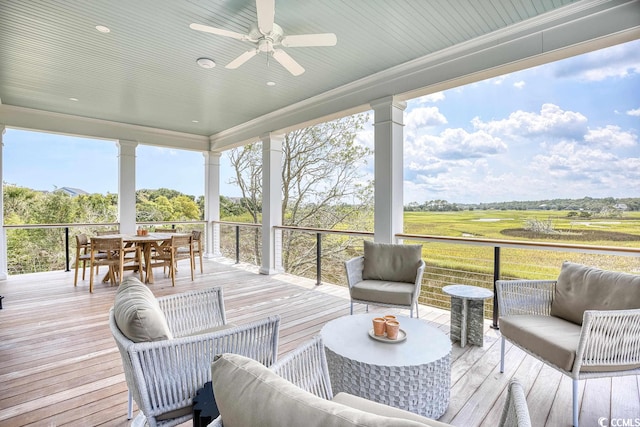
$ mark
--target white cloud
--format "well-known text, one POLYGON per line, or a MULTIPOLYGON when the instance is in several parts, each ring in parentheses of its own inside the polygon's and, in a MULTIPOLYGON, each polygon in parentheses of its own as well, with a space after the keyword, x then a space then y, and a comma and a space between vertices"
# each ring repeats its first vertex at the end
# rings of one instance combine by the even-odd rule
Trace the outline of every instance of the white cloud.
POLYGON ((562 61, 557 63, 555 72, 556 76, 562 77, 575 78, 585 81, 595 82, 604 80, 608 78, 623 78, 631 75, 640 73, 640 42, 636 41, 619 45, 585 54, 574 58, 570 61, 562 61))
POLYGON ((423 105, 429 103, 434 103, 445 100, 445 96, 444 92, 437 92, 431 94, 420 97, 412 100, 412 102, 414 102, 420 105, 423 105))
POLYGON ((556 105, 548 103, 542 105, 540 114, 518 110, 510 114, 507 119, 485 122, 476 117, 472 121, 474 128, 485 131, 492 135, 521 136, 550 135, 579 137, 583 135, 586 130, 587 118, 579 112, 565 111, 556 105))
POLYGON ((517 81, 519 82, 515 82, 513 85, 515 88, 520 89, 525 88, 523 87, 527 84, 523 81, 517 81))
POLYGON ((408 138, 412 138, 415 133, 420 129, 426 127, 437 126, 447 124, 447 118, 441 113, 437 107, 419 107, 413 109, 406 114, 405 115, 405 128, 408 138))
POLYGON ((628 110, 626 113, 626 114, 632 116, 640 117, 640 108, 636 109, 628 110))
POLYGON ((608 125, 603 128, 589 129, 587 133, 584 137, 584 141, 590 145, 609 149, 613 148, 632 147, 637 145, 638 136, 633 133, 622 131, 619 126, 612 125, 608 125))

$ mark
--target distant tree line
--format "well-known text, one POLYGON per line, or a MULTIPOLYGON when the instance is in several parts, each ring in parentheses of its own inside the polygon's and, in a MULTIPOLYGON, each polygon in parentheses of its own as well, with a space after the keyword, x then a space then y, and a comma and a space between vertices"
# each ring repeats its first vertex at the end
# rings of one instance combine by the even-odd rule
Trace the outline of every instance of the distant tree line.
POLYGON ((430 200, 423 203, 412 202, 405 206, 405 211, 449 211, 472 210, 547 210, 570 211, 570 216, 617 216, 626 211, 640 211, 640 198, 597 198, 585 197, 581 199, 555 199, 531 201, 518 201, 465 204, 450 203, 445 200, 430 200))

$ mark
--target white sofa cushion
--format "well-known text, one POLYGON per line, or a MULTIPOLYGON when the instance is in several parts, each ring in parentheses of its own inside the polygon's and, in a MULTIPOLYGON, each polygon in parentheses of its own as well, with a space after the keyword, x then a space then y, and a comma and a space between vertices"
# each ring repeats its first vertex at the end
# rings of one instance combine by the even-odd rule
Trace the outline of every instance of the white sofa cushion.
POLYGON ((335 427, 367 426, 372 427, 424 427, 423 423, 376 415, 323 399, 303 390, 279 376, 255 360, 235 354, 222 354, 212 365, 212 381, 216 402, 225 427, 274 427, 278 426, 335 427))

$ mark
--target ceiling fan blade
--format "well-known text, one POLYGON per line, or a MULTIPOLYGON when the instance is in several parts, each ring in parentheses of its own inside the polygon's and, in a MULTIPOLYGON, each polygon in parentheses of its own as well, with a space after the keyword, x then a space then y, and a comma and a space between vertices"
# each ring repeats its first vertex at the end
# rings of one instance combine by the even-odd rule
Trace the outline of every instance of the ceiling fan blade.
POLYGON ((335 34, 331 33, 323 33, 321 34, 290 35, 284 37, 281 42, 281 45, 287 47, 304 47, 327 46, 333 46, 337 44, 337 38, 335 34))
POLYGON ((257 50, 253 50, 247 51, 242 54, 238 57, 225 66, 225 68, 230 69, 235 69, 237 68, 246 62, 257 54, 257 50))
POLYGON ((274 59, 275 59, 286 69, 294 76, 298 76, 305 72, 305 69, 283 50, 281 49, 275 49, 272 54, 274 59))
POLYGON ((248 40, 248 37, 246 35, 227 30, 217 28, 199 24, 193 23, 189 27, 194 30, 198 31, 205 32, 227 37, 234 38, 240 40, 248 40))
POLYGON ((256 0, 257 15, 258 27, 260 32, 264 35, 268 35, 273 30, 273 26, 275 18, 275 0, 256 0))

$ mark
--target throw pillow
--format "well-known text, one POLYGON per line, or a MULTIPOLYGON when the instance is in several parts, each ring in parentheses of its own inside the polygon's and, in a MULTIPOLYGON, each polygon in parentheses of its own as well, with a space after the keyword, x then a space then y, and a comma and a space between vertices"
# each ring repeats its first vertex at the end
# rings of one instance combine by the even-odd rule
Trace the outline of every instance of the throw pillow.
POLYGON ((212 365, 212 381, 216 402, 225 427, 259 426, 263 427, 290 426, 321 427, 384 426, 407 427, 424 427, 423 423, 375 415, 321 398, 300 388, 279 376, 255 360, 240 355, 227 353, 218 357, 212 365))
POLYGON ((148 287, 135 278, 131 277, 126 279, 121 283, 115 296, 114 309, 114 315, 116 323, 121 332, 133 342, 143 342, 163 340, 173 338, 165 317, 154 295, 148 287))
POLYGON ((570 321, 581 326, 583 319, 584 310, 613 310, 636 309, 640 308, 640 275, 609 271, 570 262, 564 262, 556 285, 554 297, 551 307, 551 315, 570 321))
POLYGON ((364 280, 378 280, 400 282, 415 283, 418 266, 420 262, 422 254, 422 245, 386 244, 364 241, 364 264, 362 276, 364 280))

